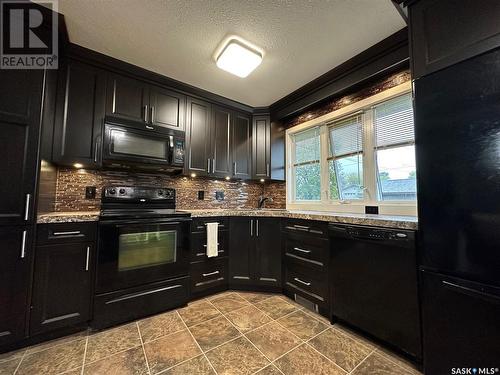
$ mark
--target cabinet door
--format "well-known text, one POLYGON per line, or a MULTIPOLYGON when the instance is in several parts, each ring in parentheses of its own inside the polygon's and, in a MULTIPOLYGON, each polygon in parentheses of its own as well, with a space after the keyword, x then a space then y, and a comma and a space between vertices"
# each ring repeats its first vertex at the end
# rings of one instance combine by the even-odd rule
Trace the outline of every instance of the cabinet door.
POLYGON ((115 74, 110 74, 108 79, 107 86, 106 114, 121 118, 136 121, 149 122, 149 86, 144 82, 131 78, 115 74))
POLYGON ((205 176, 210 172, 211 162, 209 154, 210 150, 210 131, 211 105, 206 102, 192 98, 188 98, 187 103, 186 141, 186 145, 187 155, 185 168, 187 173, 193 173, 200 176, 205 176))
POLYGON ((252 174, 251 149, 252 133, 250 116, 239 113, 235 113, 234 116, 232 130, 232 143, 231 147, 232 151, 233 167, 233 177, 241 179, 250 179, 252 174))
POLYGON ((149 102, 150 106, 150 115, 149 120, 151 124, 167 128, 184 131, 185 125, 186 96, 160 87, 150 86, 150 98, 149 102))
POLYGON ((29 261, 31 257, 32 231, 21 227, 0 227, 0 257, 1 255, 0 267, 0 347, 21 340, 25 335, 25 325, 27 309, 27 301, 29 282, 30 278, 29 273, 30 268, 29 261))
POLYGON ((94 258, 94 245, 90 243, 67 243, 62 244, 38 247, 35 261, 34 286, 32 301, 30 332, 32 335, 85 322, 89 319, 90 313, 91 289, 91 271, 94 258))
POLYGON ((264 286, 272 286, 281 287, 281 269, 282 259, 281 255, 282 249, 280 231, 280 222, 279 218, 257 218, 255 223, 256 245, 256 259, 255 272, 257 284, 264 286))
POLYGON ((488 0, 469 0, 453 1, 431 0, 421 0, 413 3, 409 6, 409 21, 410 25, 412 76, 415 79, 481 54, 498 47, 500 43, 500 25, 498 21, 500 14, 500 2, 488 0))
POLYGON ((67 66, 61 69, 59 84, 54 133, 53 160, 57 163, 69 165, 79 162, 85 166, 98 166, 98 153, 104 115, 105 99, 105 79, 103 71, 82 63, 70 60, 67 66))
POLYGON ((253 121, 253 130, 252 134, 253 144, 253 177, 257 179, 265 179, 270 178, 270 120, 269 116, 254 116, 253 121))
POLYGON ((253 267, 255 242, 254 240, 255 226, 255 219, 243 217, 235 217, 230 219, 229 274, 230 275, 229 280, 230 285, 249 285, 254 283, 253 267))
POLYGON ((33 220, 33 200, 35 188, 38 144, 40 125, 40 111, 42 99, 43 71, 17 70, 0 70, 0 154, 2 162, 0 164, 0 175, 3 179, 0 183, 0 224, 16 225, 25 223, 33 220))
POLYGON ((213 105, 212 110, 211 143, 211 168, 210 175, 223 178, 231 175, 230 133, 232 116, 231 112, 225 108, 214 106, 213 105))

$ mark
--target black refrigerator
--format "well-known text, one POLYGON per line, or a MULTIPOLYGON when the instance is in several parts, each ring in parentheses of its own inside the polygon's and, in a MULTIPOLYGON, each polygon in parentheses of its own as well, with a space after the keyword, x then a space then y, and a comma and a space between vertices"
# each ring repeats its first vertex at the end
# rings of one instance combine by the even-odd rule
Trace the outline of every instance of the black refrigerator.
POLYGON ((418 180, 419 230, 419 253, 423 330, 424 371, 426 375, 462 373, 481 374, 496 374, 500 365, 500 50, 494 50, 414 81, 414 99, 418 180))

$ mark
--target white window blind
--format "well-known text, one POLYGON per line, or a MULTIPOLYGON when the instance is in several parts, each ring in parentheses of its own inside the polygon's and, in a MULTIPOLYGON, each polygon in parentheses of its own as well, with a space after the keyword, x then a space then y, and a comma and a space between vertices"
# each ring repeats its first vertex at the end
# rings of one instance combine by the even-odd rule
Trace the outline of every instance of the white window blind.
POLYGON ((363 160, 362 156, 363 150, 363 125, 361 113, 351 117, 328 124, 329 136, 329 156, 328 160, 329 168, 329 197, 334 200, 358 200, 363 199, 364 195, 363 188, 363 160))
POLYGON ((330 158, 337 158, 343 156, 361 153, 363 149, 363 126, 361 118, 361 114, 350 118, 329 124, 330 154, 330 158))
POLYGON ((295 200, 300 201, 309 201, 320 200, 321 183, 320 166, 320 128, 316 127, 305 131, 294 134, 293 138, 293 177, 295 189, 295 200))
POLYGON ((374 107, 374 120, 375 142, 376 148, 383 148, 397 145, 414 144, 414 126, 412 105, 411 94, 406 94, 395 98, 374 107))

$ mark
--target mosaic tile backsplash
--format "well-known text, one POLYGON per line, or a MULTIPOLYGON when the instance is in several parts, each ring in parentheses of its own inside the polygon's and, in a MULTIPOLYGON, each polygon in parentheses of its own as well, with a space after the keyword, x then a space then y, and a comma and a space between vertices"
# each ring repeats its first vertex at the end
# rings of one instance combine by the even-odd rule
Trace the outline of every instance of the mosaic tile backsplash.
POLYGON ((169 187, 177 189, 177 209, 205 209, 222 208, 226 209, 245 208, 257 208, 258 200, 261 195, 271 196, 274 202, 266 202, 266 208, 286 208, 285 183, 267 183, 217 180, 162 175, 111 171, 79 170, 68 168, 58 168, 55 207, 55 211, 61 212, 66 211, 91 211, 100 209, 100 193, 103 187, 109 185, 169 187), (85 186, 94 186, 98 189, 96 199, 85 199, 85 186), (215 191, 224 191, 224 200, 216 200, 215 191), (198 194, 200 190, 204 191, 204 200, 198 200, 198 194))

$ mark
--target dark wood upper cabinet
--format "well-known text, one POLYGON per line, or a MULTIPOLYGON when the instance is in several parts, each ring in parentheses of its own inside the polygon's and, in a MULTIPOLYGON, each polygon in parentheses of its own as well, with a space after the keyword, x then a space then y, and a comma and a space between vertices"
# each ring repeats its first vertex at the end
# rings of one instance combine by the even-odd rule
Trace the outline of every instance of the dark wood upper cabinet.
POLYGON ((271 177, 271 144, 270 140, 271 136, 271 125, 269 116, 253 116, 253 129, 252 136, 253 134, 252 144, 253 166, 253 178, 258 179, 267 179, 271 177))
POLYGON ((280 218, 256 218, 256 224, 255 271, 255 277, 257 285, 280 287, 282 277, 281 266, 282 260, 281 251, 280 218))
POLYGON ((447 67, 500 46, 500 2, 488 0, 420 0, 409 4, 410 53, 413 79, 415 79, 447 67))
POLYGON ((186 127, 186 152, 185 165, 186 173, 195 174, 201 176, 206 176, 210 171, 211 166, 210 153, 211 104, 194 98, 187 98, 187 104, 186 127))
POLYGON ((44 72, 39 70, 0 70, 0 147, 2 158, 0 165, 0 174, 2 178, 0 185, 0 225, 17 225, 32 222, 34 217, 34 197, 36 182, 37 154, 40 129, 40 116, 43 90, 44 72))
POLYGON ((95 243, 64 243, 42 246, 38 246, 35 261, 34 287, 33 292, 30 325, 30 334, 33 335, 51 331, 60 328, 67 327, 88 321, 90 317, 91 302, 92 266, 94 262, 95 243))
POLYGON ((233 165, 233 177, 241 179, 251 179, 252 175, 252 129, 251 118, 247 115, 235 111, 234 116, 232 130, 232 142, 231 146, 233 165))
POLYGON ((99 165, 99 149, 101 138, 105 104, 105 73, 101 70, 77 61, 70 60, 65 66, 60 69, 59 83, 54 130, 53 159, 54 163, 70 165, 76 163, 80 163, 87 167, 95 167, 99 165))
POLYGON ((149 103, 150 107, 149 122, 154 125, 184 131, 185 123, 186 100, 185 96, 176 92, 155 86, 150 86, 150 96, 149 103))
POLYGON ((143 81, 116 74, 110 73, 107 82, 107 87, 106 114, 120 118, 147 123, 149 118, 149 85, 143 81))
POLYGON ((0 351, 3 346, 19 341, 25 337, 26 317, 28 303, 27 303, 30 274, 30 262, 32 258, 31 250, 32 235, 31 231, 18 226, 14 227, 5 226, 0 228, 1 259, 0 265, 0 351))
POLYGON ((211 158, 211 165, 210 174, 211 176, 224 178, 232 175, 232 164, 231 145, 230 140, 231 130, 232 114, 229 110, 222 107, 212 106, 211 138, 210 139, 211 150, 210 154, 211 158))

